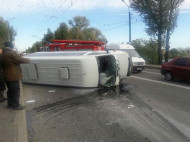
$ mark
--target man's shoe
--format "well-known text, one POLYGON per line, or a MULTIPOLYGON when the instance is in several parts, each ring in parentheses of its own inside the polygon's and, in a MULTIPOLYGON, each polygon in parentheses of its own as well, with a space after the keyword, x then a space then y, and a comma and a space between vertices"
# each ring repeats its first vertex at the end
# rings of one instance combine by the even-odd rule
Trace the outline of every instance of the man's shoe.
POLYGON ((12 107, 12 109, 17 110, 24 110, 25 108, 26 107, 20 105, 16 107, 12 107))

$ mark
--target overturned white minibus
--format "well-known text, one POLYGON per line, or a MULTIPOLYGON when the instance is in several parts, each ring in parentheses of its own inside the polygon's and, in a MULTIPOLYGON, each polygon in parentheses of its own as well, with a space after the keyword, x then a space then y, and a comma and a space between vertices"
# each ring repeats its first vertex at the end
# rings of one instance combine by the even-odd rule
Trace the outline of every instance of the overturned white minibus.
POLYGON ((120 80, 125 78, 131 74, 130 63, 130 59, 128 54, 122 51, 112 52, 108 53, 104 51, 94 52, 96 51, 80 51, 76 52, 38 52, 30 54, 23 57, 31 59, 29 64, 21 64, 21 67, 23 75, 22 81, 25 83, 39 84, 54 85, 64 86, 79 87, 97 87, 101 86, 108 87, 118 85, 120 80))

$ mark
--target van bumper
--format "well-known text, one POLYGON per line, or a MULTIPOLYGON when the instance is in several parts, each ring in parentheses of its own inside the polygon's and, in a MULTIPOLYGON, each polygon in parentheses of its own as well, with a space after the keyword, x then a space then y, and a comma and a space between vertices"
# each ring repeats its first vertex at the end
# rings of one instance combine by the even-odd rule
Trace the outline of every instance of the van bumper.
POLYGON ((133 71, 142 71, 144 68, 144 66, 133 66, 133 71))

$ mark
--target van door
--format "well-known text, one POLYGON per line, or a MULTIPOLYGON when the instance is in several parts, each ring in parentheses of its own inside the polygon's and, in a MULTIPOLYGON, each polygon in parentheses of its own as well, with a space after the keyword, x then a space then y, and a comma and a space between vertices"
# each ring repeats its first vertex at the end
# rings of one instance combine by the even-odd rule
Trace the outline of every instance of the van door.
POLYGON ((115 57, 112 55, 105 55, 101 56, 97 56, 98 67, 99 71, 99 83, 101 86, 108 87, 117 85, 119 83, 117 83, 119 78, 118 73, 118 65, 117 65, 115 57))

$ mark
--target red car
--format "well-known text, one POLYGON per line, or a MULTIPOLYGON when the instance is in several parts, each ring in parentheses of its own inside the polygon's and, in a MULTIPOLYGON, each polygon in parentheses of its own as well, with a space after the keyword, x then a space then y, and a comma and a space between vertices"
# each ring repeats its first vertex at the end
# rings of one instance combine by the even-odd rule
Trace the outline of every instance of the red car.
POLYGON ((181 58, 176 58, 170 61, 171 62, 164 63, 162 64, 161 73, 161 74, 165 76, 165 79, 169 81, 175 79, 173 78, 189 79, 190 79, 190 57, 179 57, 181 58))

